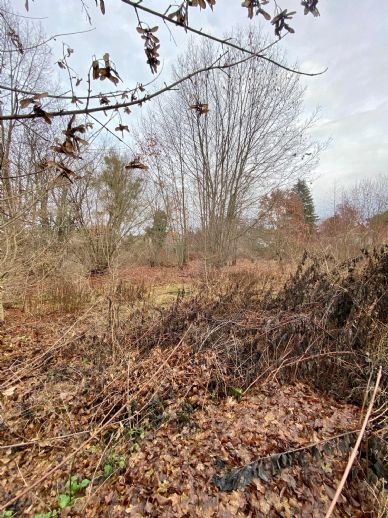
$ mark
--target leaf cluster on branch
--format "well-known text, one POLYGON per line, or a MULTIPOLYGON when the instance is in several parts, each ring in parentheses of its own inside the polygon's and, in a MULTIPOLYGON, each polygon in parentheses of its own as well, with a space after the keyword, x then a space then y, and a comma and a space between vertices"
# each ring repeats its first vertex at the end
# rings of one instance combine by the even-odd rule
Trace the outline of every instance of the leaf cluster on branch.
POLYGON ((160 64, 159 55, 159 50, 160 46, 158 37, 154 33, 158 31, 158 26, 150 28, 142 28, 141 25, 137 27, 137 31, 141 36, 144 41, 144 49, 147 59, 147 63, 150 67, 152 74, 157 73, 157 68, 160 64))
POLYGON ((53 160, 46 160, 48 161, 44 161, 41 165, 42 170, 48 169, 51 168, 58 172, 59 173, 58 177, 61 178, 61 177, 66 179, 71 183, 73 183, 73 179, 77 178, 77 176, 75 172, 65 165, 62 161, 58 162, 53 160))
POLYGON ((317 10, 317 5, 319 0, 303 0, 301 3, 302 6, 304 6, 304 14, 307 15, 308 13, 312 13, 314 17, 318 17, 320 14, 318 8, 317 10))
POLYGON ((256 15, 261 14, 267 21, 271 20, 271 15, 264 10, 261 6, 269 3, 269 0, 246 0, 241 4, 243 8, 245 6, 248 10, 248 16, 251 20, 252 19, 254 15, 254 11, 256 8, 256 15))
POLYGON ((73 158, 80 158, 79 154, 81 145, 87 145, 88 143, 85 139, 81 138, 78 134, 85 134, 88 129, 92 127, 92 124, 90 123, 83 124, 73 127, 73 123, 75 122, 75 115, 73 115, 70 120, 67 126, 67 130, 62 131, 66 138, 62 143, 58 143, 52 147, 53 151, 63 154, 73 158))
POLYGON ((102 80, 109 79, 116 87, 119 82, 120 78, 116 70, 111 66, 109 53, 105 53, 103 57, 104 65, 106 66, 102 67, 100 65, 99 60, 94 60, 92 64, 93 76, 94 81, 98 79, 102 80))
POLYGON ((198 115, 201 115, 206 114, 209 112, 209 108, 207 103, 195 103, 197 104, 190 105, 189 109, 192 110, 196 111, 198 115))
POLYGON ((275 26, 275 35, 279 37, 281 36, 281 31, 284 29, 290 33, 294 33, 295 31, 287 22, 287 21, 292 19, 292 16, 297 13, 295 11, 291 12, 288 12, 286 8, 285 10, 280 13, 272 19, 271 24, 275 26))
MULTIPOLYGON (((165 14, 151 9, 141 4, 141 2, 137 3, 131 0, 121 0, 125 3, 131 6, 135 9, 138 17, 138 10, 151 14, 176 25, 184 27, 185 31, 193 32, 205 38, 219 40, 204 32, 192 28, 189 24, 189 13, 191 7, 199 7, 204 10, 208 4, 212 10, 216 4, 216 0, 184 0, 179 4, 170 12, 172 5, 168 8, 165 14)), ((281 39, 283 29, 289 33, 294 33, 295 31, 288 23, 296 13, 296 11, 289 11, 286 9, 281 9, 275 1, 275 13, 272 15, 263 8, 264 5, 270 4, 270 0, 244 0, 240 6, 248 10, 248 16, 251 20, 255 15, 261 15, 274 26, 275 35, 281 39)), ((304 14, 312 13, 314 17, 319 16, 319 12, 317 8, 318 0, 304 0, 300 3, 304 8, 304 14)), ((153 73, 157 70, 150 64, 150 58, 146 45, 147 64, 149 64, 153 73)), ((151 57, 158 60, 159 56, 157 52, 160 46, 158 39, 156 51, 157 55, 151 57)), ((223 41, 225 45, 234 46, 229 41, 223 41)), ((156 43, 149 38, 151 43, 156 47, 156 43)))
POLYGON ((21 108, 25 108, 32 104, 40 106, 40 100, 46 97, 47 97, 48 93, 46 92, 41 92, 43 93, 38 93, 34 94, 34 96, 28 98, 24 98, 20 100, 20 104, 21 108))
POLYGON ((149 169, 147 165, 141 162, 140 157, 135 157, 132 161, 125 166, 126 171, 127 170, 131 170, 136 169, 147 171, 149 169))
POLYGON ((24 54, 24 51, 22 43, 19 35, 14 31, 16 30, 11 29, 7 34, 9 37, 12 43, 16 48, 20 54, 24 54))

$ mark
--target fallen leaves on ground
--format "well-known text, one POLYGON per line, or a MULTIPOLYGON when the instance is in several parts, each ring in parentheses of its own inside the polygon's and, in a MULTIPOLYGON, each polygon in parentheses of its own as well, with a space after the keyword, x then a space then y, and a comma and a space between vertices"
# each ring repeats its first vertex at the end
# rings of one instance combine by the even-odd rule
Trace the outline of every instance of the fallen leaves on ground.
MULTIPOLYGON (((17 509, 37 513, 55 509, 57 499, 71 473, 94 480, 90 490, 72 506, 61 511, 61 516, 209 516, 322 516, 329 503, 344 468, 347 456, 329 455, 320 462, 287 468, 267 483, 257 479, 245 489, 227 493, 219 491, 211 481, 213 475, 224 470, 242 466, 260 457, 313 443, 358 427, 358 412, 356 407, 340 404, 315 392, 301 383, 281 386, 274 383, 251 391, 239 400, 233 397, 219 398, 205 389, 211 378, 209 350, 193 355, 192 348, 182 343, 177 355, 173 356, 149 390, 142 389, 169 355, 170 350, 157 347, 143 360, 137 359, 136 369, 128 373, 118 372, 116 362, 105 368, 96 361, 97 351, 73 344, 47 356, 21 381, 1 391, 2 421, 2 445, 35 442, 3 449, 0 463, 1 501, 6 501, 57 464, 88 437, 82 431, 95 429, 102 421, 107 408, 115 406, 115 396, 121 390, 124 379, 131 384, 130 393, 138 393, 138 405, 148 405, 148 411, 138 415, 136 423, 128 419, 128 414, 120 415, 119 423, 109 427, 78 454, 73 461, 46 480, 31 494, 21 500, 17 509), (107 449, 125 457, 125 467, 114 472, 107 479, 101 474, 107 449), (129 431, 144 428, 144 438, 135 441, 129 431)), ((3 334, 2 359, 9 366, 27 357, 34 359, 47 343, 45 333, 39 335, 37 321, 25 330, 21 340, 3 334)), ((362 503, 359 492, 342 498, 342 516, 361 516, 362 503)), ((49 336, 60 330, 59 326, 51 325, 49 336)))

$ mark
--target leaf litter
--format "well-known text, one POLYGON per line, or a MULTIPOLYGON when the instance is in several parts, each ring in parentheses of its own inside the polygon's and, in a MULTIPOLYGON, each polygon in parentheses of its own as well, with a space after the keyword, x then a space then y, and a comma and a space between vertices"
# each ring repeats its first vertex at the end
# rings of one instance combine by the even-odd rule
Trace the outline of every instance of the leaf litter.
MULTIPOLYGON (((261 306, 246 286, 254 280, 233 276, 219 290, 213 289, 185 301, 178 298, 173 306, 162 310, 134 308, 131 320, 119 322, 114 343, 107 325, 105 302, 86 318, 70 315, 35 320, 14 312, 15 323, 2 331, 0 394, 1 416, 0 501, 6 503, 84 444, 72 459, 11 506, 15 514, 33 515, 57 509, 57 502, 71 476, 91 481, 85 491, 60 513, 65 516, 324 516, 342 474, 359 425, 360 407, 313 387, 303 372, 288 368, 279 370, 279 362, 272 360, 273 368, 256 383, 252 383, 261 374, 253 370, 253 358, 262 370, 266 368, 255 356, 259 347, 267 352, 269 338, 280 353, 279 339, 287 330, 289 347, 290 338, 300 339, 300 314, 308 308, 294 297, 304 275, 300 273, 277 296, 261 306), (287 289, 298 308, 287 309, 287 289), (283 309, 273 316, 277 297, 283 309), (121 460, 106 467, 106 458, 121 460), (64 337, 65 327, 74 330, 64 337)), ((362 479, 363 465, 360 457, 338 504, 338 516, 363 517, 370 509, 369 493, 362 479)), ((386 476, 384 465, 377 456, 373 462, 379 466, 381 476, 386 476)), ((371 301, 373 278, 369 276, 368 305, 371 301)), ((371 424, 369 441, 378 440, 371 424)))

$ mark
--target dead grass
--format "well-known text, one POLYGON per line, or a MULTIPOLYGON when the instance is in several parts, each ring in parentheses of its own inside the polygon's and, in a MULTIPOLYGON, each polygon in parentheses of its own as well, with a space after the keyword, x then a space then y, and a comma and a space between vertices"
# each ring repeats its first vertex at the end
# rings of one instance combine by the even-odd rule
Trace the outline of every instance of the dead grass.
POLYGON ((23 304, 25 311, 36 314, 67 313, 74 313, 83 309, 85 306, 93 301, 93 296, 92 291, 87 281, 82 277, 73 278, 60 275, 55 275, 41 282, 26 294, 23 304))

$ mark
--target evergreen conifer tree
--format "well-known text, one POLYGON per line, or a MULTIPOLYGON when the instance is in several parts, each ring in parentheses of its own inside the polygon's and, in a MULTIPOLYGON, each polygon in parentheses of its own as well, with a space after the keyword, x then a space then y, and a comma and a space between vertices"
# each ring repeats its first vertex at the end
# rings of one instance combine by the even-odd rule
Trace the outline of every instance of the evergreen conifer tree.
POLYGON ((309 188, 305 180, 300 178, 295 185, 293 189, 299 196, 302 202, 304 211, 304 215, 305 223, 310 226, 311 229, 315 228, 318 218, 315 212, 315 210, 313 198, 309 188))

